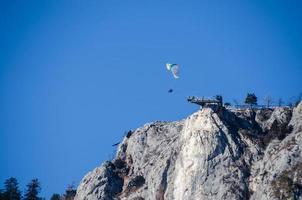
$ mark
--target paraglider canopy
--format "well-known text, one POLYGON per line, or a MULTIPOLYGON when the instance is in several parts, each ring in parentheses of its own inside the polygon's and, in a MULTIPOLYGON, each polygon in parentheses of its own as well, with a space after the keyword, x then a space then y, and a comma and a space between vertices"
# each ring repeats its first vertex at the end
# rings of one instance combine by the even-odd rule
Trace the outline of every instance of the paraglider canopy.
POLYGON ((177 79, 179 78, 179 65, 177 64, 173 64, 167 63, 166 66, 167 70, 171 71, 174 78, 177 79))

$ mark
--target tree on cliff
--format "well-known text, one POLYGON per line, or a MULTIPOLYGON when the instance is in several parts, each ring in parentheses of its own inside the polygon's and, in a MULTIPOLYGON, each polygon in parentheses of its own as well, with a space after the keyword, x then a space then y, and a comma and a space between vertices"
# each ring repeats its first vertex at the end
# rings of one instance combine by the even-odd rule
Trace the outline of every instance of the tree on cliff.
POLYGON ((279 98, 278 101, 278 106, 281 107, 284 103, 283 99, 281 98, 279 98))
POLYGON ((50 200, 61 200, 61 198, 60 194, 56 194, 56 193, 52 195, 50 200))
POLYGON ((257 105, 257 98, 255 94, 253 93, 248 93, 246 97, 245 102, 246 104, 250 105, 251 108, 253 105, 257 105))
POLYGON ((269 108, 273 102, 273 100, 271 96, 266 96, 264 99, 265 104, 267 108, 269 108))
POLYGON ((37 195, 39 194, 41 190, 40 183, 38 180, 39 179, 34 179, 27 185, 27 189, 24 197, 24 200, 38 200, 42 199, 37 195))

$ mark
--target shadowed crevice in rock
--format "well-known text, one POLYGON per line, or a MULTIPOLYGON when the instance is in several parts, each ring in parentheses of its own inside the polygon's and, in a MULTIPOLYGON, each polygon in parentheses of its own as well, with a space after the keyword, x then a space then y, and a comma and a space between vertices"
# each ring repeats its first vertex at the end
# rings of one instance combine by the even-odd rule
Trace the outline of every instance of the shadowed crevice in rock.
POLYGON ((143 176, 139 175, 137 176, 136 176, 128 182, 125 192, 126 194, 127 192, 127 195, 130 193, 134 192, 145 184, 145 178, 143 176))
POLYGON ((168 172, 170 165, 171 161, 167 159, 166 166, 162 175, 162 179, 157 193, 156 195, 156 199, 159 200, 164 200, 164 196, 167 188, 168 180, 168 172))

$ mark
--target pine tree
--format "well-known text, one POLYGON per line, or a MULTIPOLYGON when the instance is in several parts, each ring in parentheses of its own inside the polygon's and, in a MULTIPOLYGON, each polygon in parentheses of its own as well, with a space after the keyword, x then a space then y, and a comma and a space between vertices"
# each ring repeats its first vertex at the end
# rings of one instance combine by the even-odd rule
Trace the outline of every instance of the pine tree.
POLYGON ((42 199, 37 195, 39 194, 41 189, 40 184, 38 180, 39 179, 34 179, 27 185, 27 189, 25 195, 24 200, 38 200, 42 199))
POLYGON ((71 186, 68 186, 66 190, 65 189, 64 200, 73 200, 76 194, 76 189, 75 189, 73 184, 69 185, 71 186))
POLYGON ((50 200, 61 200, 61 198, 60 194, 56 194, 56 193, 52 195, 50 200))
POLYGON ((253 105, 257 105, 257 98, 255 94, 253 93, 248 93, 246 99, 245 98, 245 103, 250 105, 251 108, 253 105))
POLYGON ((0 200, 5 200, 5 194, 3 189, 0 189, 0 200))
POLYGON ((16 178, 10 177, 12 178, 7 179, 4 184, 5 186, 5 191, 3 195, 4 199, 9 200, 21 200, 21 193, 18 187, 18 183, 16 178))

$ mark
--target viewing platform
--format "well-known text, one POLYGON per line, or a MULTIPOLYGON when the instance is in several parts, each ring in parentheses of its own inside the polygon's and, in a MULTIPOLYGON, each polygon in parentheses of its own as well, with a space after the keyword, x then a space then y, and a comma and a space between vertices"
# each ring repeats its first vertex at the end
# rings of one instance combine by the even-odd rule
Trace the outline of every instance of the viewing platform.
POLYGON ((223 100, 221 95, 217 95, 213 98, 203 98, 203 97, 201 98, 193 96, 189 96, 187 99, 188 102, 193 103, 199 105, 203 107, 214 107, 212 106, 220 108, 223 106, 223 100))

